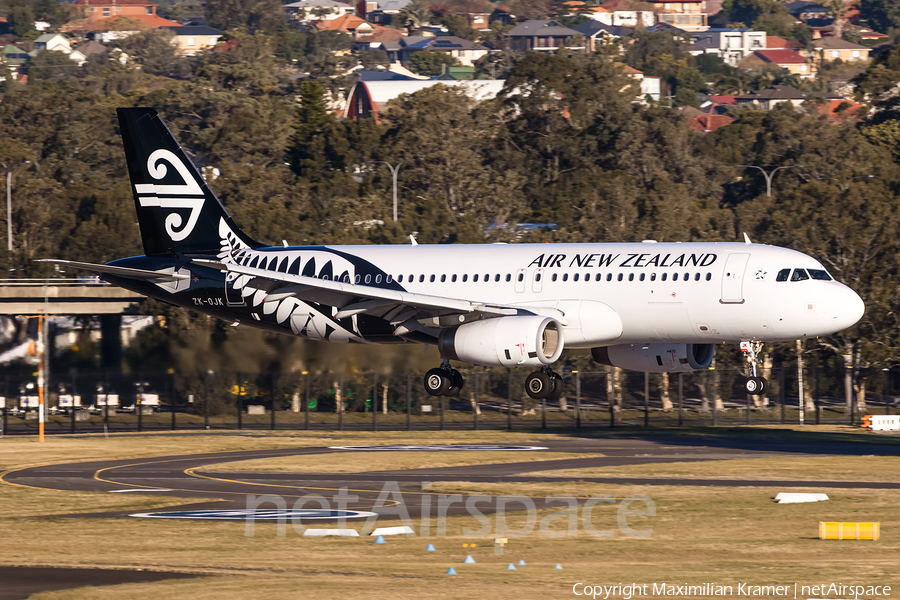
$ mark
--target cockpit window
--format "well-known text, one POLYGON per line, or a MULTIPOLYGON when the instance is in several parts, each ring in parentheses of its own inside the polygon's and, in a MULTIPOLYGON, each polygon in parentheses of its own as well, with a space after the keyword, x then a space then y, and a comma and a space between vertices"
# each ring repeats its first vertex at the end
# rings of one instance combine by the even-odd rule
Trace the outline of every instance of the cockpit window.
POLYGON ((793 282, 810 279, 807 273, 805 269, 794 269, 791 277, 791 281, 793 282))
POLYGON ((813 280, 830 281, 833 279, 825 270, 808 269, 808 273, 813 280))
POLYGON ((784 282, 788 281, 790 275, 791 269, 783 269, 778 272, 776 279, 777 282, 784 282))

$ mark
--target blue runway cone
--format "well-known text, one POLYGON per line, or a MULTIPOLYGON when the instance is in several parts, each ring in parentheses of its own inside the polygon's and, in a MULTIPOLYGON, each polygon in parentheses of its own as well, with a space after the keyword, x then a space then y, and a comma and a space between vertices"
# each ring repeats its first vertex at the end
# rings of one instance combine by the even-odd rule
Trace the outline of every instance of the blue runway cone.
POLYGON ((475 564, 476 561, 475 561, 471 555, 467 555, 466 559, 464 560, 464 564, 475 564))
POLYGON ((554 568, 556 570, 561 570, 564 568, 560 565, 562 564, 557 563, 554 568))
POLYGON ((450 567, 446 573, 448 575, 457 575, 457 573, 454 568, 450 567))
POLYGON ((506 569, 507 570, 517 570, 514 564, 513 563, 509 563, 506 569))
POLYGON ((374 543, 379 544, 384 544, 387 542, 386 541, 382 535, 379 535, 376 539, 374 543))
POLYGON ((526 564, 524 560, 520 560, 518 564, 518 566, 526 566, 526 564))
POLYGON ((436 551, 436 549, 433 544, 429 544, 426 548, 426 551, 436 551))

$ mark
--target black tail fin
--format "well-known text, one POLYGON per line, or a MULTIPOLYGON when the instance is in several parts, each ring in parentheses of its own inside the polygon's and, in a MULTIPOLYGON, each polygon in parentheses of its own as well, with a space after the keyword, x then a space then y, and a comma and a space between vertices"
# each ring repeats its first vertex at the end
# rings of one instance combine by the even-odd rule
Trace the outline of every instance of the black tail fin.
POLYGON ((240 231, 155 110, 150 108, 118 108, 117 111, 145 254, 150 255, 219 252, 227 247, 244 246, 255 248, 263 246, 240 231))

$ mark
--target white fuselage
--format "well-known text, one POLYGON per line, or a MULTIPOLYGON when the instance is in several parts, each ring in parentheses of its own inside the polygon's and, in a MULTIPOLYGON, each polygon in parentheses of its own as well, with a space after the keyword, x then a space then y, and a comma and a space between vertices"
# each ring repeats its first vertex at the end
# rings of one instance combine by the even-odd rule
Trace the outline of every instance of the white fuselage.
POLYGON ((863 301, 850 288, 833 280, 812 279, 776 281, 778 272, 812 269, 821 274, 824 269, 819 261, 794 250, 763 245, 736 243, 643 243, 607 244, 529 244, 381 246, 335 246, 315 248, 267 248, 249 253, 267 257, 317 259, 317 263, 334 262, 334 279, 347 272, 345 282, 380 287, 387 283, 387 277, 367 274, 333 254, 362 258, 390 277, 390 281, 412 293, 516 307, 561 318, 565 331, 566 347, 665 342, 708 343, 749 340, 768 342, 793 340, 830 334, 855 324, 864 313, 863 301))

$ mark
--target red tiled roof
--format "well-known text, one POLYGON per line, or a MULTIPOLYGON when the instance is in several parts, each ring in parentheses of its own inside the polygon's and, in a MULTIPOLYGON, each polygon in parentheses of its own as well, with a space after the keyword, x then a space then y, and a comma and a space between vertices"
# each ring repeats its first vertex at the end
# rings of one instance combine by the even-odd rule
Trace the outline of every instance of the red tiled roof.
POLYGON ((123 6, 127 5, 132 6, 156 6, 156 3, 145 0, 75 0, 70 4, 84 6, 108 7, 117 6, 123 6))
POLYGON ((345 31, 345 32, 354 30, 362 24, 367 22, 365 20, 357 16, 349 14, 345 14, 335 19, 316 21, 315 23, 315 27, 320 30, 345 31))
POLYGON ((766 61, 777 64, 805 64, 806 60, 801 56, 799 52, 793 49, 774 49, 770 50, 756 50, 754 54, 766 61))
POLYGON ((183 24, 163 18, 156 15, 146 15, 138 14, 136 15, 117 15, 109 17, 96 19, 82 19, 77 21, 73 21, 61 27, 61 31, 106 31, 115 30, 116 20, 123 19, 139 21, 142 28, 153 29, 164 27, 179 27, 183 24))
POLYGON ((2 17, 0 17, 0 23, 8 23, 7 19, 2 17))
POLYGON ((704 133, 712 132, 721 127, 731 124, 735 119, 724 115, 704 114, 690 118, 688 124, 691 128, 704 133))
POLYGON ((600 7, 606 10, 606 11, 613 12, 617 10, 628 10, 632 4, 632 0, 609 0, 606 2, 601 4, 600 7))
POLYGON ((732 105, 736 106, 736 95, 714 95, 709 97, 711 101, 712 101, 718 104, 727 105, 732 105))
POLYGON ((862 107, 861 105, 855 102, 841 99, 842 100, 830 100, 825 104, 818 106, 817 109, 820 115, 825 117, 825 120, 831 123, 841 123, 849 119, 851 120, 856 118, 857 114, 862 107), (851 105, 839 113, 837 108, 846 102, 851 105))
POLYGON ((799 44, 794 41, 787 40, 777 36, 766 36, 766 45, 767 49, 787 49, 798 48, 799 44))

